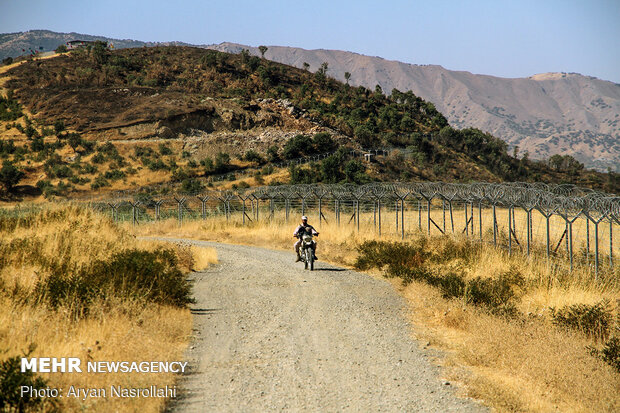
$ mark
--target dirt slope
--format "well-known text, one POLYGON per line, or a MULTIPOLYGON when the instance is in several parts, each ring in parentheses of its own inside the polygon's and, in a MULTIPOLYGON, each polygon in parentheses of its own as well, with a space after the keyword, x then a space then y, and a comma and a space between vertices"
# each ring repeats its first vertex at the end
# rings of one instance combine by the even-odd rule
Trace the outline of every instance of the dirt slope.
POLYGON ((180 382, 183 396, 170 407, 176 412, 229 411, 259 412, 274 411, 385 411, 464 412, 485 410, 475 402, 455 397, 453 386, 444 384, 437 369, 428 361, 429 353, 420 349, 410 335, 410 326, 404 319, 405 304, 388 283, 356 272, 336 268, 319 262, 316 272, 304 271, 301 264, 293 264, 294 254, 250 247, 201 242, 195 243, 212 245, 217 249, 220 265, 204 273, 196 273, 194 291, 197 302, 194 306, 195 338, 188 355, 195 371, 180 382))

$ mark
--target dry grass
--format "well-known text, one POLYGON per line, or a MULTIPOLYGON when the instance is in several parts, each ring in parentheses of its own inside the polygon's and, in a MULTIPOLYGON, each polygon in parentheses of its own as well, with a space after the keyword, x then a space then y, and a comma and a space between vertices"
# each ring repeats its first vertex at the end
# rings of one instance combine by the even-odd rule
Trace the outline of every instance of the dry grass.
MULTIPOLYGON (((192 317, 188 309, 129 300, 111 299, 94 303, 87 318, 76 318, 70 309, 62 307, 55 311, 42 304, 37 304, 29 300, 37 283, 49 275, 42 262, 65 262, 78 268, 95 260, 105 259, 124 249, 154 250, 164 244, 150 241, 139 241, 132 235, 116 226, 111 220, 78 205, 44 205, 38 213, 25 214, 16 227, 0 225, 2 261, 0 276, 0 338, 2 359, 22 354, 32 343, 37 346, 32 356, 63 357, 80 357, 84 363, 88 360, 115 361, 181 361, 191 333, 192 317), (17 296, 11 291, 22 291, 17 296)), ((56 373, 42 375, 51 387, 67 389, 70 385, 93 388, 109 388, 111 384, 131 387, 140 387, 173 385, 176 377, 172 374, 128 374, 56 373)), ((80 410, 114 412, 119 411, 160 411, 165 403, 165 399, 151 398, 142 399, 120 398, 92 399, 85 401, 63 398, 61 407, 65 410, 80 410)), ((192 247, 184 251, 177 247, 177 257, 185 270, 202 269, 218 260, 214 249, 192 247)))
MULTIPOLYGON (((486 313, 459 300, 445 300, 435 288, 415 282, 405 287, 398 280, 391 281, 408 301, 416 337, 445 352, 440 363, 445 364, 447 377, 462 383, 468 396, 482 399, 498 411, 526 411, 530 412, 573 411, 611 412, 620 410, 620 375, 602 361, 590 355, 587 346, 597 344, 580 333, 563 330, 551 325, 550 309, 576 304, 593 304, 605 299, 612 303, 620 297, 620 285, 611 278, 595 283, 591 269, 580 267, 572 274, 567 274, 565 265, 549 264, 538 243, 536 254, 529 258, 520 252, 510 255, 505 251, 486 246, 480 249, 471 264, 455 259, 438 265, 437 271, 463 270, 467 277, 493 278, 513 267, 527 279, 527 287, 518 298, 516 305, 524 321, 509 320, 486 313)), ((134 230, 141 235, 164 235, 251 245, 292 251, 292 232, 297 223, 295 218, 286 223, 283 214, 276 213, 275 219, 242 225, 238 216, 228 221, 223 217, 210 218, 206 221, 189 221, 180 226, 173 220, 141 225, 134 230)), ((372 215, 364 215, 359 235, 353 225, 324 224, 320 227, 312 222, 320 232, 318 254, 320 259, 351 267, 356 257, 356 246, 363 241, 378 238, 372 223, 372 215)), ((391 214, 389 224, 384 224, 383 240, 399 240, 391 214)), ((432 248, 443 248, 446 241, 460 243, 461 236, 431 238, 432 248)), ((408 240, 423 236, 417 230, 417 219, 407 223, 412 230, 407 235, 408 240)))

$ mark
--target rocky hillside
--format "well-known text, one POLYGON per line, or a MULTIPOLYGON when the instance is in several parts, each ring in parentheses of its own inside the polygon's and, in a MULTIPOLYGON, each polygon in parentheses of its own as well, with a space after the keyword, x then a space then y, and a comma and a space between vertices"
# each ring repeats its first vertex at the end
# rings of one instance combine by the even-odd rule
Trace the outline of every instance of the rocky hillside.
POLYGON ((571 183, 617 192, 618 177, 587 171, 571 157, 558 157, 550 164, 511 157, 504 141, 474 128, 454 129, 434 105, 411 92, 394 91, 390 94, 342 83, 328 76, 325 65, 313 72, 253 56, 246 52, 232 54, 199 48, 173 46, 108 50, 102 42, 89 47, 46 59, 34 58, 0 68, 0 153, 3 162, 0 182, 9 192, 17 184, 8 178, 17 177, 25 184, 51 195, 90 194, 111 189, 132 189, 175 181, 182 184, 186 191, 195 191, 214 182, 215 174, 251 171, 252 180, 235 185, 262 185, 266 183, 365 182, 376 180, 512 181, 516 180, 571 183), (349 157, 349 149, 308 165, 278 170, 278 162, 333 151, 339 148, 392 148, 390 155, 367 164, 349 157), (14 169, 23 169, 25 177, 14 169))
MULTIPOLYGON (((434 65, 415 65, 336 50, 309 50, 289 47, 269 46, 265 58, 299 67, 307 62, 313 72, 324 62, 328 63, 329 75, 344 82, 344 72, 350 72, 350 83, 374 89, 377 84, 388 94, 392 89, 407 90, 435 104, 436 108, 446 116, 451 125, 459 128, 474 127, 490 133, 506 141, 511 149, 518 145, 521 155, 526 150, 533 159, 545 159, 555 154, 572 155, 590 168, 620 170, 620 84, 572 73, 552 73, 536 75, 528 78, 509 79, 450 70, 434 65)), ((230 43, 223 43, 206 47, 233 53, 246 49, 255 55, 260 55, 259 48, 230 43)))
MULTIPOLYGON (((308 50, 290 47, 270 46, 264 56, 269 59, 299 68, 308 63, 311 71, 316 71, 324 61, 328 63, 328 75, 344 82, 344 72, 351 73, 349 84, 365 86, 373 91, 378 84, 388 95, 393 88, 403 91, 410 90, 416 95, 433 103, 438 110, 445 115, 451 125, 458 128, 475 127, 507 141, 510 151, 518 145, 521 156, 527 151, 532 159, 546 159, 555 154, 574 156, 588 167, 605 171, 608 167, 620 173, 620 84, 572 73, 554 73, 535 75, 528 78, 508 79, 448 70, 440 66, 410 64, 335 50, 308 50)), ((59 33, 43 30, 35 30, 22 33, 0 34, 0 58, 18 56, 29 50, 49 51, 70 40, 102 40, 113 43, 116 49, 157 45, 157 43, 115 39, 74 33, 59 33)), ((260 56, 259 48, 230 43, 224 43, 217 45, 199 46, 236 54, 247 48, 252 55, 260 56)), ((183 45, 171 41, 170 45, 183 45)))

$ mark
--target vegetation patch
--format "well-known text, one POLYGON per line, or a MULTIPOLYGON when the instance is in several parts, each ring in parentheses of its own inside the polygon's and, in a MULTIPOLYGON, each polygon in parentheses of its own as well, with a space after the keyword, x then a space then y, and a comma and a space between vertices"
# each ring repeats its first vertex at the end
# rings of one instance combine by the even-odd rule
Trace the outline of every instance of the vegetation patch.
MULTIPOLYGON (((29 370, 21 372, 21 356, 14 356, 6 359, 0 362, 0 411, 5 412, 45 411, 52 412, 58 411, 58 404, 55 399, 36 396, 31 396, 29 392, 22 396, 20 387, 25 386, 38 390, 48 388, 48 382, 41 377, 29 370)), ((31 345, 28 351, 24 353, 24 357, 29 357, 36 347, 31 345)))
POLYGON ((477 249, 474 245, 468 242, 458 243, 454 241, 446 241, 440 249, 430 245, 430 241, 424 236, 415 241, 408 243, 370 240, 363 242, 358 248, 358 256, 354 266, 358 269, 363 270, 374 268, 383 269, 387 277, 400 277, 405 285, 410 283, 414 280, 424 282, 439 289, 445 298, 459 298, 470 304, 478 306, 483 306, 495 313, 512 314, 516 312, 514 305, 514 299, 519 296, 525 284, 525 279, 517 270, 513 268, 492 278, 476 277, 472 279, 468 279, 463 271, 451 269, 445 264, 458 258, 464 262, 471 260, 477 249))
POLYGON ((613 322, 613 313, 608 301, 602 301, 593 305, 581 304, 577 304, 564 307, 560 309, 552 308, 552 316, 554 324, 564 327, 570 328, 581 331, 590 337, 598 340, 607 338, 613 322))

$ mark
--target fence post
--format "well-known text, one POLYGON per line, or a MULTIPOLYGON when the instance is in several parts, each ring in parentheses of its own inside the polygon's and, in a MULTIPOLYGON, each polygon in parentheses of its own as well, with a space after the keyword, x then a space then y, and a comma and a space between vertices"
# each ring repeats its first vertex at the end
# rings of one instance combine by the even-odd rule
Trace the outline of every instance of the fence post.
POLYGON ((182 226, 183 216, 183 206, 186 201, 186 197, 182 197, 178 198, 175 196, 174 195, 174 199, 177 203, 178 207, 178 216, 179 226, 182 226))
POLYGON ((494 246, 497 247, 497 224, 496 209, 496 205, 494 202, 492 207, 493 223, 493 236, 494 246))

